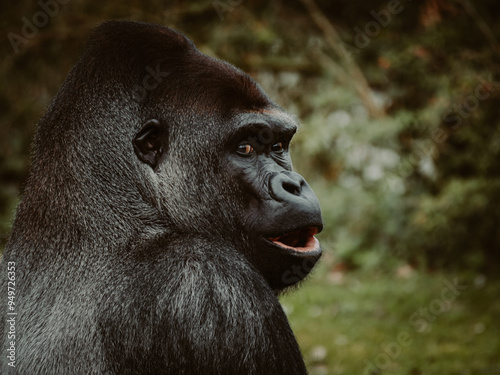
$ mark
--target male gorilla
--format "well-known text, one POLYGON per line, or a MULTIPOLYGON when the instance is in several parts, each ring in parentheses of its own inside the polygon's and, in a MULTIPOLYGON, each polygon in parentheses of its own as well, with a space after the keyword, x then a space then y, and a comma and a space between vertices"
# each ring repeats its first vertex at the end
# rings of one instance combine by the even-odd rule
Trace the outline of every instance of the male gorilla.
POLYGON ((1 268, 4 305, 0 372, 26 375, 131 374, 305 374, 307 369, 276 294, 304 278, 322 254, 315 234, 323 228, 318 200, 301 175, 293 172, 288 147, 297 126, 294 118, 273 103, 250 77, 229 64, 202 54, 184 35, 163 26, 113 20, 97 27, 80 61, 74 67, 38 127, 34 143, 30 177, 17 213, 1 268), (7 288, 13 292, 7 306, 7 288))

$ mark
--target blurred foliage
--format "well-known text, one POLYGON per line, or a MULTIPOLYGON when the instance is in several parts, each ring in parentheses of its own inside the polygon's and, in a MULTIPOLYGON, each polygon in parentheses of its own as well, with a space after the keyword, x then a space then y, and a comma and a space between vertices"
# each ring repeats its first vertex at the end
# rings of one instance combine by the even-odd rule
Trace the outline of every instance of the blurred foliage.
POLYGON ((347 268, 392 268, 407 261, 413 267, 494 270, 500 260, 500 105, 499 45, 500 27, 497 18, 500 5, 492 0, 473 3, 468 0, 427 0, 419 2, 400 1, 397 12, 391 12, 393 1, 317 1, 320 12, 341 38, 333 40, 351 52, 351 59, 341 56, 315 22, 302 1, 225 0, 217 1, 133 1, 121 4, 89 0, 73 0, 58 6, 49 22, 15 52, 9 40, 8 33, 22 34, 22 26, 41 10, 39 3, 23 0, 18 2, 0 3, 1 54, 0 71, 0 215, 1 245, 5 245, 17 200, 28 172, 30 143, 35 125, 78 57, 91 30, 103 20, 120 18, 163 24, 183 31, 206 53, 226 60, 250 73, 279 104, 299 116, 304 124, 295 140, 293 154, 296 168, 307 177, 321 199, 326 227, 322 237, 326 250, 333 249, 337 263, 347 268), (356 89, 363 79, 368 83, 367 97, 363 98, 356 89), (367 108, 367 102, 375 103, 383 115, 375 117, 367 108), (359 67, 363 77, 355 77, 349 67, 359 67))

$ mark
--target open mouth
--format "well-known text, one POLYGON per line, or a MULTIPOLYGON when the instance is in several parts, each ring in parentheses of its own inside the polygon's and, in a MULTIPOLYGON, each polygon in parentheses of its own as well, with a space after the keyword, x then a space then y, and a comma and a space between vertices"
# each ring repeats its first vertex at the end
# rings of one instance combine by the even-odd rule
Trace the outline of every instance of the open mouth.
POLYGON ((319 249, 319 241, 314 237, 318 232, 318 228, 314 227, 310 227, 297 230, 283 235, 278 237, 268 238, 268 240, 279 247, 300 252, 309 252, 314 251, 319 249))

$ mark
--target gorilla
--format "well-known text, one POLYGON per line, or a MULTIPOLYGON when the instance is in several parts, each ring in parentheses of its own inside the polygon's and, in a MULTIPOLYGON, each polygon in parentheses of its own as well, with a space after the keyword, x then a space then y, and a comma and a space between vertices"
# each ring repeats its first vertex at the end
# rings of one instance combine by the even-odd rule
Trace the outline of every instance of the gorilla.
POLYGON ((125 21, 107 21, 96 28, 80 58, 37 126, 33 147, 30 173, 1 265, 1 288, 4 292, 4 322, 1 326, 1 374, 43 375, 114 374, 307 374, 306 368, 297 343, 277 296, 305 278, 322 254, 316 235, 323 228, 319 202, 304 178, 293 171, 288 147, 298 125, 296 119, 276 105, 248 75, 227 63, 201 53, 185 35, 163 26, 125 21))

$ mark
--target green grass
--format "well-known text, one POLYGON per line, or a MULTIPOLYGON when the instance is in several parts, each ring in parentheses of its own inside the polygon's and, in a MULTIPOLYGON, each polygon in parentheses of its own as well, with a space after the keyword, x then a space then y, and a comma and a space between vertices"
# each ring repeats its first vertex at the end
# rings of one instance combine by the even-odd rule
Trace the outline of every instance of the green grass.
POLYGON ((392 275, 363 272, 343 273, 333 272, 327 262, 323 262, 310 279, 300 289, 281 298, 311 374, 407 374, 411 375, 500 374, 500 280, 491 280, 479 275, 460 275, 440 273, 423 273, 402 268, 399 277, 396 272, 392 275), (453 291, 447 283, 456 280, 467 289, 453 291))

